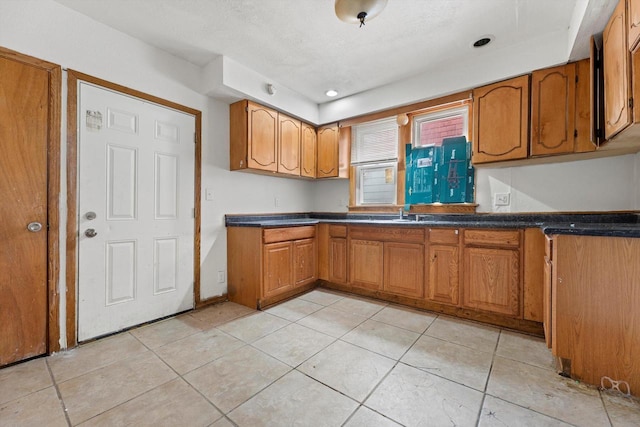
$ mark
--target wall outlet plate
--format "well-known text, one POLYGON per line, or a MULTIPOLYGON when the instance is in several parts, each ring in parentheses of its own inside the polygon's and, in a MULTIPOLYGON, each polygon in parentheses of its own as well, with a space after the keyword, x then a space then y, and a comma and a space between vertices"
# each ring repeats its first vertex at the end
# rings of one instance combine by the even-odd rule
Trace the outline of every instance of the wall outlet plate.
POLYGON ((510 193, 496 193, 494 196, 494 205, 497 206, 509 206, 510 204, 510 193))
POLYGON ((218 283, 224 283, 225 281, 225 271, 218 271, 218 283))

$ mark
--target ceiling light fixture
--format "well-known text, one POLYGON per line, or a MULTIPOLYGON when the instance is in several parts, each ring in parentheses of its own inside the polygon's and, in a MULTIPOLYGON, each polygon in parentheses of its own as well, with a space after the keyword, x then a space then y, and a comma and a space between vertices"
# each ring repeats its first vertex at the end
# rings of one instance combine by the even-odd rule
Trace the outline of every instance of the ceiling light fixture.
POLYGON ((387 0, 335 0, 335 12, 337 17, 341 20, 348 23, 360 23, 360 28, 365 24, 365 20, 370 20, 377 16, 384 8, 387 4, 387 0))
POLYGON ((326 96, 330 97, 334 97, 338 95, 338 93, 337 91, 333 89, 330 89, 325 92, 326 96))

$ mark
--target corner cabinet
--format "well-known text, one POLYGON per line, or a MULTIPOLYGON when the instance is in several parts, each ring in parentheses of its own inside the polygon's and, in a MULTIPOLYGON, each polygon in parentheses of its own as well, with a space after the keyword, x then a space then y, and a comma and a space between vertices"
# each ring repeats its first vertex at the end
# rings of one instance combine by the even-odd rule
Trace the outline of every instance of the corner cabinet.
POLYGON ((474 103, 473 108, 473 149, 472 162, 475 164, 527 158, 528 152, 529 85, 529 75, 523 76, 482 87, 473 90, 474 103))
POLYGON ((522 238, 522 230, 473 230, 469 229, 464 231, 464 271, 463 298, 462 303, 464 307, 497 313, 515 317, 521 317, 521 254, 520 249, 522 238))
POLYGON ((324 126, 319 128, 317 132, 317 165, 316 178, 330 178, 339 176, 339 129, 337 124, 324 126))
POLYGON ((253 308, 260 308, 270 305, 313 287, 317 279, 317 259, 316 226, 301 226, 297 227, 270 228, 248 227, 227 227, 228 277, 228 300, 253 308))

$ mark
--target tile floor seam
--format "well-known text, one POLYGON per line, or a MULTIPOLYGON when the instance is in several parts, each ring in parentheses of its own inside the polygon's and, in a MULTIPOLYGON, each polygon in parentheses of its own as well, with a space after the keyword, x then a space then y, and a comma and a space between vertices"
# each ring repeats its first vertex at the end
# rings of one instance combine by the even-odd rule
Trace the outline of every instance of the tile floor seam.
POLYGON ((602 391, 598 386, 598 394, 608 420, 611 426, 613 427, 613 422, 610 416, 608 408, 604 400, 603 393, 602 395, 602 391))
POLYGON ((502 329, 500 329, 496 341, 492 355, 491 362, 487 374, 482 392, 482 397, 477 416, 476 421, 476 427, 478 427, 482 419, 482 414, 484 407, 487 394, 488 383, 489 383, 496 355, 499 345, 502 334, 502 329))
MULTIPOLYGON (((529 407, 526 407, 520 404, 509 401, 501 397, 494 395, 490 393, 484 393, 485 398, 487 396, 496 399, 506 403, 523 409, 554 420, 559 422, 565 424, 575 427, 579 427, 577 425, 554 416, 534 409, 529 407)), ((483 399, 483 407, 484 405, 484 398, 483 399)))
POLYGON ((48 355, 44 361, 50 376, 52 383, 61 406, 68 426, 71 427, 72 425, 69 416, 67 408, 58 386, 48 362, 48 355))
MULTIPOLYGON (((327 348, 334 343, 340 339, 335 338, 326 334, 323 334, 333 338, 333 341, 304 360, 296 366, 292 366, 274 356, 259 348, 254 346, 253 343, 247 345, 253 348, 270 357, 278 361, 295 370, 301 365, 327 348)), ((312 330, 312 331, 321 333, 310 328, 306 328, 312 330)), ((260 339, 255 341, 256 342, 262 339, 261 337, 260 339)), ((297 325, 303 327, 303 325, 297 325)))
POLYGON ((362 401, 362 405, 371 410, 397 423, 397 424, 404 425, 404 424, 389 416, 380 413, 374 409, 365 405, 367 401, 372 395, 380 386, 396 367, 400 363, 399 359, 378 382, 365 397, 362 401))
MULTIPOLYGON (((240 403, 234 407, 233 407, 227 412, 223 414, 231 420, 233 420, 229 415, 230 414, 241 406, 248 402, 260 393, 291 372, 296 369, 291 368, 286 372, 272 381, 240 403)), ((239 425, 235 421, 234 424, 239 425)), ((290 368, 289 365, 285 365, 290 368)), ((268 356, 271 357, 273 356, 268 356)))
POLYGON ((226 414, 213 402, 209 399, 199 390, 195 387, 185 378, 181 376, 179 378, 187 384, 187 386, 194 390, 197 393, 219 412, 222 416, 214 421, 210 424, 213 424, 220 420, 221 418, 226 417, 226 414))

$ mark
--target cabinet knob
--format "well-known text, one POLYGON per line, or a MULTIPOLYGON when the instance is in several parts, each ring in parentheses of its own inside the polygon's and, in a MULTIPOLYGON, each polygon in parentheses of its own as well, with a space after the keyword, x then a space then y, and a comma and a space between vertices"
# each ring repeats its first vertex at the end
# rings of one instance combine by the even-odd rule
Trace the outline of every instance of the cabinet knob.
POLYGON ((558 277, 557 280, 558 283, 562 283, 563 282, 562 278, 558 277))

